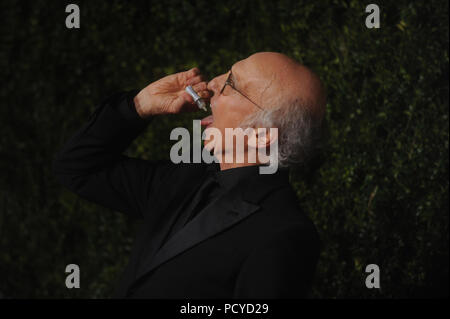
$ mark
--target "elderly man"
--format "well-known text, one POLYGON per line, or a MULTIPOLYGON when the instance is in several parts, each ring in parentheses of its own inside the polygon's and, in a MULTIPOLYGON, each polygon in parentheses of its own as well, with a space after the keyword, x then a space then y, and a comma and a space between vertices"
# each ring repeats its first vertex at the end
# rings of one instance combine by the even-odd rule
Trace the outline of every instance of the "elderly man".
POLYGON ((84 198, 141 220, 141 227, 137 235, 130 259, 114 295, 119 298, 290 298, 305 297, 310 287, 319 252, 319 238, 313 225, 298 206, 296 195, 289 183, 288 166, 296 164, 306 164, 315 146, 324 112, 325 99, 320 80, 308 69, 282 54, 262 51, 234 64, 230 70, 207 83, 197 68, 164 77, 139 91, 122 92, 109 97, 98 107, 85 126, 73 136, 55 158, 54 172, 61 183, 84 198), (158 115, 178 113, 196 109, 191 96, 183 90, 189 84, 205 99, 210 99, 212 115, 202 120, 202 124, 218 129, 225 137, 225 129, 241 127, 266 128, 276 127, 279 133, 256 137, 255 147, 272 145, 276 138, 280 168, 273 174, 260 174, 258 169, 263 163, 251 163, 247 160, 206 164, 175 164, 169 161, 146 161, 121 155, 125 149, 151 121, 158 121, 158 115))

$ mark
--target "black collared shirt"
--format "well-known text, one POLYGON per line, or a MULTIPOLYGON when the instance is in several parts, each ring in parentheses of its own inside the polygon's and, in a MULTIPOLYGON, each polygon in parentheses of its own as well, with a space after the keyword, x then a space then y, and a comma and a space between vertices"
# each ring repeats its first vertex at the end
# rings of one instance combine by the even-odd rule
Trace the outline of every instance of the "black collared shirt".
POLYGON ((198 204, 188 220, 190 220, 207 206, 212 203, 223 194, 229 191, 240 183, 253 177, 259 174, 259 169, 260 165, 243 166, 224 170, 220 170, 220 164, 215 163, 208 166, 208 175, 200 189, 204 190, 203 197, 200 204, 198 204))
POLYGON ((220 170, 220 164, 214 163, 207 167, 207 176, 189 204, 174 225, 171 232, 170 237, 182 228, 206 207, 216 201, 222 195, 229 191, 240 183, 245 181, 259 174, 259 165, 246 166, 220 170))
POLYGON ((213 172, 213 176, 220 186, 225 192, 230 190, 239 184, 254 178, 260 174, 259 170, 262 165, 255 165, 232 168, 224 170, 220 170, 220 166, 218 164, 212 165, 207 169, 213 172))

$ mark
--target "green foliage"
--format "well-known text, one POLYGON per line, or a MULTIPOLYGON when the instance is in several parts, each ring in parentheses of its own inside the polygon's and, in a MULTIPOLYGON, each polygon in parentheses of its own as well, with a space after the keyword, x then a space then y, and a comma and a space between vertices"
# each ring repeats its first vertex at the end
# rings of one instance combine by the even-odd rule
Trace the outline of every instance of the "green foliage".
MULTIPOLYGON (((76 1, 81 10, 81 29, 65 29, 65 2, 51 5, 44 0, 2 1, 0 65, 1 72, 0 149, 0 297, 51 298, 108 297, 128 258, 135 225, 122 216, 80 199, 58 185, 50 171, 51 158, 105 96, 119 90, 143 87, 166 74, 198 66, 211 78, 226 71, 233 63, 258 51, 276 51, 283 52, 314 69, 324 81, 328 91, 327 117, 329 128, 329 141, 323 155, 323 165, 309 179, 293 173, 292 181, 304 209, 316 224, 324 244, 312 293, 312 297, 329 298, 429 297, 448 294, 448 143, 449 139, 448 112, 448 1, 378 1, 381 11, 381 29, 367 29, 364 24, 366 3, 354 0, 314 1, 174 1, 76 1), (82 269, 81 289, 68 290, 65 286, 65 265, 77 263, 82 269), (366 264, 377 263, 381 270, 381 289, 367 289, 364 284, 366 264)), ((175 126, 189 127, 197 114, 161 117, 130 148, 130 154, 149 159, 167 158, 169 153, 169 132, 175 126)))

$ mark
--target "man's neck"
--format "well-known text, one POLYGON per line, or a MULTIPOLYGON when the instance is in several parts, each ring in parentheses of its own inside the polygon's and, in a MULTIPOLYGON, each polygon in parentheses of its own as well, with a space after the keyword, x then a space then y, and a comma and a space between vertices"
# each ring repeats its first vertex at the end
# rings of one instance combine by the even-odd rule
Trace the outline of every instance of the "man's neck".
POLYGON ((259 163, 246 163, 248 162, 242 163, 222 163, 224 162, 220 163, 220 170, 225 170, 240 167, 250 166, 259 165, 259 163))

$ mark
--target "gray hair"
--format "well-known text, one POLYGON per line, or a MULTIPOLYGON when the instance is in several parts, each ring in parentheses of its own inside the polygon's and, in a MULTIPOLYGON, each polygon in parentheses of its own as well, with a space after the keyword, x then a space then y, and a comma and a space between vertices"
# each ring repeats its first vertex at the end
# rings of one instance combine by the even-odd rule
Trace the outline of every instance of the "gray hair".
POLYGON ((297 98, 282 104, 276 107, 272 107, 266 110, 259 110, 246 117, 241 123, 241 128, 251 127, 255 128, 259 127, 268 128, 274 127, 278 128, 278 166, 283 167, 302 166, 306 167, 309 163, 317 154, 321 147, 322 135, 322 120, 314 117, 311 111, 311 106, 304 101, 297 98))

